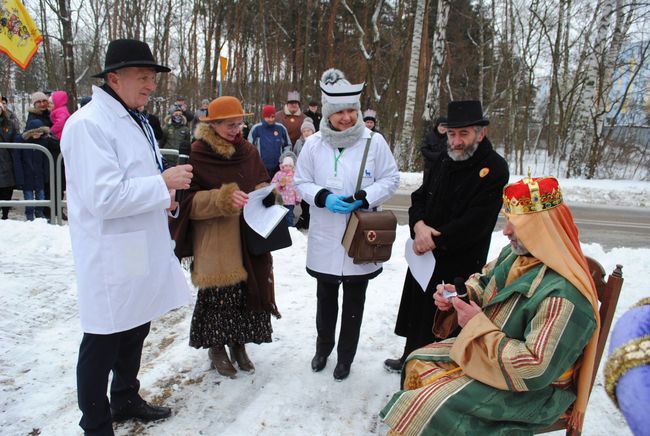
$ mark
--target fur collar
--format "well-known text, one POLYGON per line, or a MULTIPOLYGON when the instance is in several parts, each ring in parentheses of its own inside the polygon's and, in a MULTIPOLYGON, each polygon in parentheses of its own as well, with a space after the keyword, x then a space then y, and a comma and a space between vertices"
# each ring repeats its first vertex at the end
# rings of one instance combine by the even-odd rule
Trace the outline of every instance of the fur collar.
POLYGON ((38 109, 34 107, 32 107, 28 109, 28 112, 39 116, 49 115, 49 110, 47 109, 38 109))
POLYGON ((212 150, 217 154, 227 159, 229 159, 235 153, 236 149, 234 145, 222 138, 211 128, 209 124, 202 122, 200 122, 197 126, 194 133, 195 138, 202 141, 211 147, 212 150))
POLYGON ((288 108, 287 104, 285 104, 283 108, 284 113, 286 116, 290 116, 299 117, 302 115, 302 112, 300 108, 298 108, 298 111, 294 114, 291 113, 288 108))
MULTIPOLYGON (((171 115, 167 115, 164 119, 164 123, 165 125, 169 124, 173 124, 171 115)), ((187 126, 188 122, 187 123, 187 118, 183 115, 182 114, 182 119, 181 124, 177 124, 177 126, 183 125, 181 126, 187 126)))
POLYGON ((22 135, 23 139, 30 139, 34 138, 38 135, 39 136, 44 136, 50 133, 50 128, 46 126, 42 126, 37 128, 24 131, 22 135))

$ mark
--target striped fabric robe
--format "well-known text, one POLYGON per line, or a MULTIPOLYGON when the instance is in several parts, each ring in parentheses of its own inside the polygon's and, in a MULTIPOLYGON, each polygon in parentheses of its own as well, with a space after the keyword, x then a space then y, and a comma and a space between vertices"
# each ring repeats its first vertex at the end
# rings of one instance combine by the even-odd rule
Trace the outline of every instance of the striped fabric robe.
POLYGON ((554 422, 575 399, 572 380, 573 367, 593 333, 596 325, 590 303, 564 278, 535 259, 528 257, 535 264, 506 286, 506 280, 511 269, 520 264, 508 245, 501 253, 498 259, 485 267, 482 273, 471 276, 467 283, 469 296, 484 310, 469 321, 458 336, 416 350, 408 357, 402 377, 402 390, 396 393, 379 414, 394 435, 441 435, 464 434, 499 435, 532 434, 534 430, 554 422))

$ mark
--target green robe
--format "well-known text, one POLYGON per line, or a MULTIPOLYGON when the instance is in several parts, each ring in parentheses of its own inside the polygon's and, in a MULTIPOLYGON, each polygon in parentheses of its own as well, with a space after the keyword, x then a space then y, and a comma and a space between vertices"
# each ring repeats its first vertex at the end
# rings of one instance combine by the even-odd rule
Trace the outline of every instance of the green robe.
POLYGON ((528 434, 557 420, 575 399, 571 377, 564 374, 571 369, 591 337, 596 326, 592 306, 569 281, 540 263, 505 287, 505 282, 516 258, 508 245, 496 261, 486 266, 482 273, 474 275, 467 281, 469 296, 484 310, 469 321, 458 336, 415 350, 407 360, 401 383, 404 388, 406 376, 416 378, 422 387, 397 392, 379 414, 396 434, 412 435, 495 434, 503 435, 528 434), (421 370, 408 372, 410 361, 421 370), (457 372, 445 371, 455 367, 457 372))

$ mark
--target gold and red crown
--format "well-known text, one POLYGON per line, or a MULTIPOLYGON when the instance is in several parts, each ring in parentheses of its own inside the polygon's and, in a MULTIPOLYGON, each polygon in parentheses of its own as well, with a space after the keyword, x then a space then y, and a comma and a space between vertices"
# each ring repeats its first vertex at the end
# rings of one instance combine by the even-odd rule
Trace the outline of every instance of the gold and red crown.
POLYGON ((503 191, 503 200, 505 212, 509 214, 520 215, 538 212, 554 208, 562 203, 562 194, 557 180, 553 177, 547 177, 531 178, 530 175, 517 182, 506 185, 503 191))

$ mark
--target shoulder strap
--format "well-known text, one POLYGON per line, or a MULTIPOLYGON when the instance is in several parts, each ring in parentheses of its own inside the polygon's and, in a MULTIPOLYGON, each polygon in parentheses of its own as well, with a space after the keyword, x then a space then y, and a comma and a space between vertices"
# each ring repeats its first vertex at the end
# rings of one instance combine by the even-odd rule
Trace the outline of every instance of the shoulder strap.
POLYGON ((357 181, 356 186, 355 193, 359 191, 361 186, 363 174, 365 167, 366 162, 372 137, 374 134, 374 132, 371 132, 370 136, 367 140, 363 156, 361 163, 357 181))

